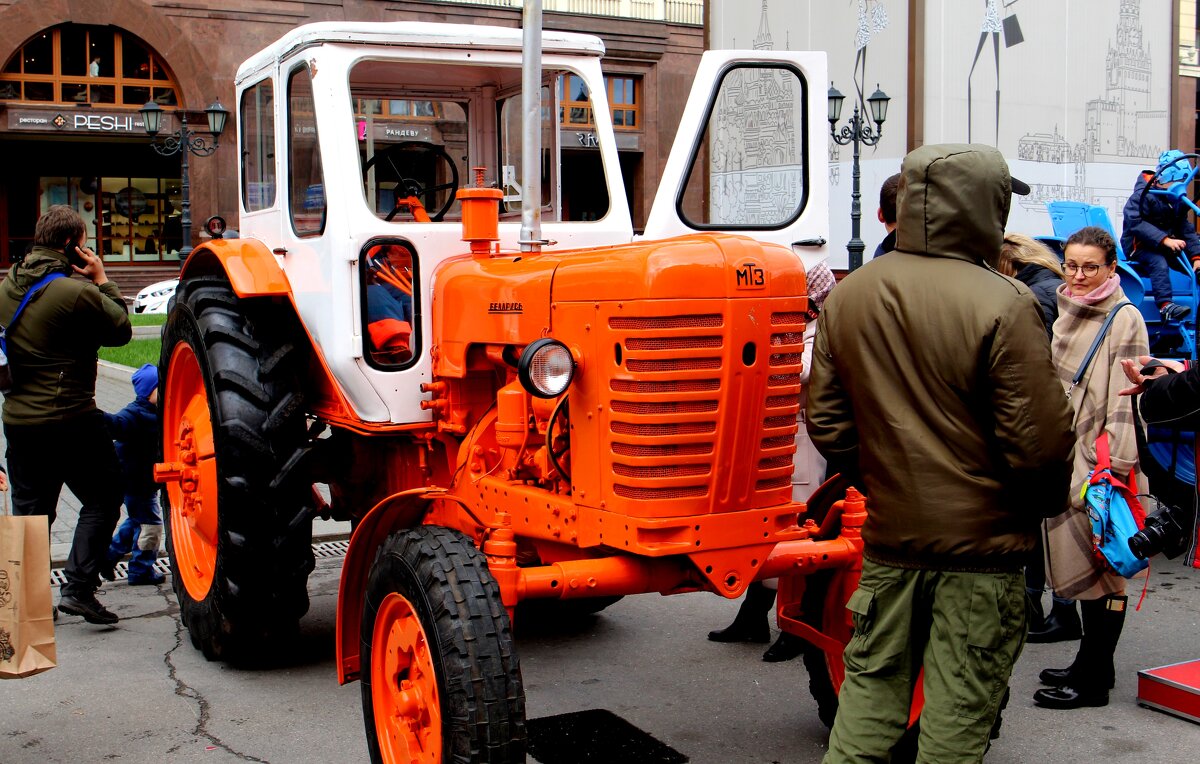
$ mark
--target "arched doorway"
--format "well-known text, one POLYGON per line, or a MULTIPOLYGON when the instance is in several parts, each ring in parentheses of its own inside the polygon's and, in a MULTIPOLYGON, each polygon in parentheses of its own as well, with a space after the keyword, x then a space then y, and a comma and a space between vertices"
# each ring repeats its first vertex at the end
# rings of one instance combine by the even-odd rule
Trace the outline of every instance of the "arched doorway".
POLYGON ((54 203, 72 205, 88 224, 89 244, 111 264, 176 262, 182 245, 179 218, 180 173, 178 160, 161 157, 149 150, 138 109, 151 100, 166 111, 164 131, 175 130, 173 113, 181 100, 179 84, 167 63, 152 47, 126 30, 111 26, 64 23, 42 30, 17 47, 0 70, 0 98, 8 121, 0 126, 0 150, 6 158, 6 172, 0 180, 0 264, 7 265, 27 251, 37 217, 54 203))

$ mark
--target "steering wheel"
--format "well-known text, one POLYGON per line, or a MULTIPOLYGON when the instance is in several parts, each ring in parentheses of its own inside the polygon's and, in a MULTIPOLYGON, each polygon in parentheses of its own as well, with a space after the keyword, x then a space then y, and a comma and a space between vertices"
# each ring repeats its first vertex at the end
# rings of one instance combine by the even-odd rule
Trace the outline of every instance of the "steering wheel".
MULTIPOLYGON (((409 209, 411 205, 406 201, 410 198, 417 199, 422 212, 436 203, 436 192, 449 190, 445 201, 437 211, 429 216, 430 221, 441 221, 454 202, 459 185, 459 173, 455 162, 441 145, 417 141, 403 141, 373 154, 363 166, 364 181, 369 170, 377 164, 392 169, 398 180, 395 206, 384 219, 390 222, 403 209, 409 209), (441 159, 449 166, 451 178, 450 182, 425 187, 411 176, 418 166, 417 160, 424 155, 431 155, 435 159, 441 159)), ((418 217, 416 208, 412 210, 414 217, 418 217)))
POLYGON ((1200 159, 1200 154, 1192 153, 1182 155, 1166 165, 1156 169, 1143 188, 1139 201, 1139 215, 1144 216, 1146 211, 1146 201, 1148 193, 1170 197, 1173 202, 1181 201, 1200 215, 1200 207, 1187 197, 1187 190, 1200 169, 1200 165, 1191 166, 1183 179, 1173 183, 1166 188, 1160 189, 1154 187, 1163 172, 1181 162, 1186 162, 1191 159, 1200 159))

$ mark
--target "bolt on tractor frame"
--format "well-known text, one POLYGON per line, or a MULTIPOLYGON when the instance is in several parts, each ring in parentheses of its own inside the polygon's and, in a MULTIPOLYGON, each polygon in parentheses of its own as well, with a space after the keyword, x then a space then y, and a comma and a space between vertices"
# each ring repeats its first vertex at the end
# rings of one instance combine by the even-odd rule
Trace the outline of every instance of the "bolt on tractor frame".
POLYGON ((539 30, 527 21, 526 30, 436 24, 315 24, 297 28, 243 64, 236 78, 242 239, 207 241, 187 258, 164 332, 162 358, 163 480, 173 583, 192 642, 211 659, 250 659, 286 639, 308 607, 312 519, 321 515, 353 522, 336 608, 338 681, 360 681, 368 746, 373 762, 524 761, 526 708, 512 623, 528 599, 594 613, 625 594, 710 591, 733 599, 757 579, 780 578, 779 624, 812 645, 806 660, 823 719, 831 722, 851 625, 843 605, 859 579, 864 499, 836 478, 803 503, 792 500, 807 311, 804 261, 822 260, 827 232, 826 141, 820 128, 826 76, 823 54, 759 51, 711 51, 703 59, 643 235, 635 236, 623 186, 618 141, 608 94, 597 37, 539 30), (586 120, 589 140, 570 144, 573 120, 586 120), (522 69, 522 51, 540 46, 542 60, 522 69))

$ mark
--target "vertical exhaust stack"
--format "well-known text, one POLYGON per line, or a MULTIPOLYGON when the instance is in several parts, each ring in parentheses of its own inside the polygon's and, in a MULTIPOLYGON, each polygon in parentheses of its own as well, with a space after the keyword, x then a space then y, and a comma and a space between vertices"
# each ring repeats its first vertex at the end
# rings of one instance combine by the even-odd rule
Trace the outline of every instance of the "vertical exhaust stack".
POLYGON ((519 243, 522 252, 539 253, 543 244, 541 225, 541 168, 542 154, 541 127, 542 115, 541 92, 542 46, 542 0, 526 0, 523 4, 522 26, 523 30, 522 85, 522 223, 519 243))

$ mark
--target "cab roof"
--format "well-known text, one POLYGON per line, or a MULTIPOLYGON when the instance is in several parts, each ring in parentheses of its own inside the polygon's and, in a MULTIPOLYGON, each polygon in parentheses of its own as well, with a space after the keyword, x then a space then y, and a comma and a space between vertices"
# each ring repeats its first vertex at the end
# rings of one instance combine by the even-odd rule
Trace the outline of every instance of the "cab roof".
MULTIPOLYGON (((266 48, 247 59, 238 69, 235 83, 240 84, 246 78, 302 49, 325 44, 353 44, 404 47, 431 47, 509 51, 522 49, 522 29, 496 26, 418 22, 318 22, 297 27, 266 48)), ((605 51, 603 42, 596 36, 576 33, 543 30, 543 52, 569 54, 601 57, 605 51)))

